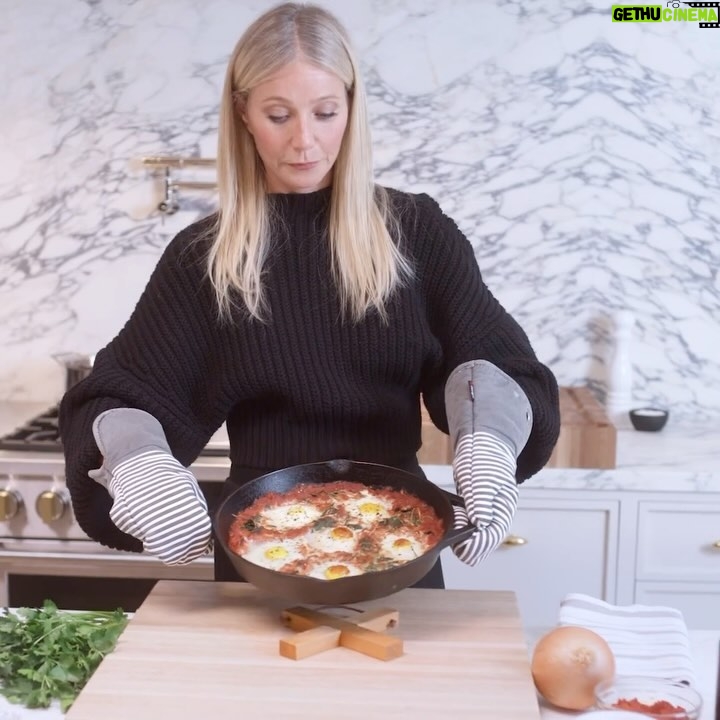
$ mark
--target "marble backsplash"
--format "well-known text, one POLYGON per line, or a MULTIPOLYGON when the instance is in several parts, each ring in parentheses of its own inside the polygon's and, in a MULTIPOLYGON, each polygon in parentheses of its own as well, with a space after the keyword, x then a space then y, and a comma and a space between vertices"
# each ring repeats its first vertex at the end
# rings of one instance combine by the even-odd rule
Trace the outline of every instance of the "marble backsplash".
MULTIPOLYGON (((720 168, 720 29, 701 29, 696 22, 612 23, 610 2, 482 0, 330 0, 322 3, 339 14, 355 40, 369 89, 378 179, 389 186, 432 193, 472 240, 486 282, 525 328, 537 352, 564 385, 589 383, 603 399, 613 347, 612 319, 625 309, 635 317, 631 345, 634 403, 670 406, 673 421, 720 417, 720 168)), ((51 354, 62 351, 94 352, 113 337, 127 318, 163 248, 175 232, 214 208, 211 192, 179 190, 179 211, 167 216, 158 210, 164 191, 163 178, 137 161, 145 155, 215 156, 217 106, 226 60, 245 25, 274 2, 225 0, 0 0, 0 67, 4 72, 0 138, 0 400, 54 401, 62 392, 64 373, 51 354)), ((175 179, 212 180, 211 169, 175 171, 175 179)))

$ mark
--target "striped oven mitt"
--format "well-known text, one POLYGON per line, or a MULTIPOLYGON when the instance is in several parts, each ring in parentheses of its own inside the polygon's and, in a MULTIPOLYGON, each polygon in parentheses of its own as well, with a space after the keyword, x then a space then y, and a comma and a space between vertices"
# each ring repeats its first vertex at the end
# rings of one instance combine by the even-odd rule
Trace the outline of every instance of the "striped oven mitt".
POLYGON ((111 520, 118 528, 142 541, 144 549, 168 565, 184 564, 208 553, 211 547, 211 524, 206 501, 194 476, 173 457, 161 425, 152 415, 137 409, 122 408, 104 411, 93 422, 93 433, 98 447, 103 456, 103 466, 89 472, 90 477, 105 486, 114 501, 110 513, 111 520))
POLYGON ((480 360, 463 363, 451 373, 445 387, 445 399, 449 430, 454 450, 453 473, 457 491, 465 503, 465 509, 455 507, 455 527, 460 528, 471 522, 479 529, 467 539, 453 546, 453 551, 460 560, 473 567, 494 551, 504 539, 510 527, 517 508, 518 494, 516 479, 516 460, 526 443, 532 427, 532 410, 525 393, 515 381, 490 362, 480 360))

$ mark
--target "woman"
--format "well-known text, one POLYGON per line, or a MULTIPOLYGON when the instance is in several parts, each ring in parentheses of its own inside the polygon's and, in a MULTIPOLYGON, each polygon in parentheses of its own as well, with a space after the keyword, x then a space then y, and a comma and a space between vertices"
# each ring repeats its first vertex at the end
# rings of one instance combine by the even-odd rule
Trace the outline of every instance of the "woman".
MULTIPOLYGON (((67 481, 77 519, 89 536, 115 549, 152 552, 168 564, 188 562, 209 550, 211 529, 207 506, 188 467, 224 420, 227 424, 232 465, 224 494, 251 478, 291 465, 344 458, 391 465, 423 476, 415 456, 420 444, 420 398, 438 427, 450 433, 455 447, 454 478, 478 533, 453 549, 462 560, 473 565, 495 549, 506 533, 517 506, 517 484, 540 469, 549 458, 559 431, 557 384, 551 372, 538 361, 524 332, 484 285, 470 244, 432 198, 383 188, 374 184, 365 93, 346 32, 332 15, 317 7, 286 3, 264 14, 242 35, 229 62, 221 104, 218 155, 219 213, 186 228, 169 244, 126 326, 97 356, 92 375, 65 395, 59 414, 67 464, 67 481)), ((216 547, 216 579, 238 579, 224 554, 216 547)), ((440 563, 421 584, 442 587, 440 563)), ((468 518, 458 510, 458 525, 468 518)))

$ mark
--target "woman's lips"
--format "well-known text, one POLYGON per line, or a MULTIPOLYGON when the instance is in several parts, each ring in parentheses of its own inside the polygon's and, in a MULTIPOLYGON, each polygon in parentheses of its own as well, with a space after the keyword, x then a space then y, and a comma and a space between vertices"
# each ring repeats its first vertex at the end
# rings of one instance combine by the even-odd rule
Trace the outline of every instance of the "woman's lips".
POLYGON ((289 163, 289 166, 294 169, 300 171, 306 171, 312 169, 318 165, 318 160, 313 162, 301 163, 289 163))

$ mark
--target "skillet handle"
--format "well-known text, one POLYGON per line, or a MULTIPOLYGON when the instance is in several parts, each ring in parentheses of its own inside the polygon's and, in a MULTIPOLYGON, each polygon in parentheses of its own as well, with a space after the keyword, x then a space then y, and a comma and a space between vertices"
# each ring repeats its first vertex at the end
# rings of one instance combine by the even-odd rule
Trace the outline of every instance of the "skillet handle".
POLYGON ((448 491, 442 488, 440 488, 441 491, 446 497, 451 504, 460 507, 465 508, 465 504, 463 498, 456 494, 448 491))
MULTIPOLYGON (((477 531, 477 527, 469 521, 464 527, 456 529, 452 527, 435 547, 440 550, 469 538, 473 533, 477 531)), ((458 507, 465 508, 464 500, 458 495, 449 492, 441 488, 441 490, 451 504, 458 507)))

